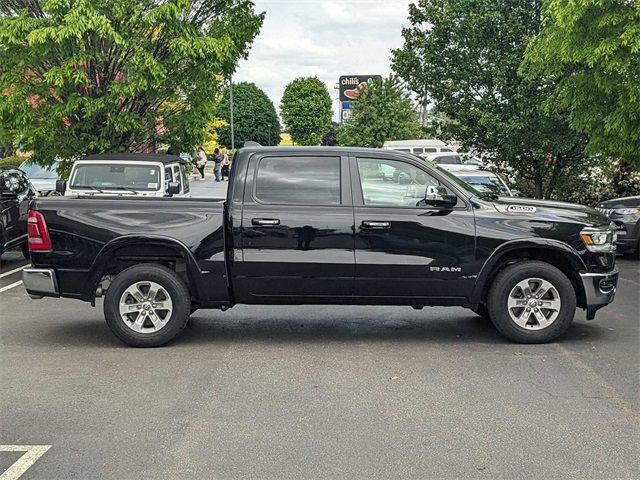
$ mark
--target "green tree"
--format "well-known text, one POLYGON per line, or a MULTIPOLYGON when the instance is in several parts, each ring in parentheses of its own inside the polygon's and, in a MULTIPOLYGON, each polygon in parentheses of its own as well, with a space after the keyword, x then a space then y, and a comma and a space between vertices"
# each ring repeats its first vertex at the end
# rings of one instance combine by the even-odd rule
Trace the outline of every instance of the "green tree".
POLYGON ((544 7, 546 18, 540 33, 529 45, 522 69, 529 79, 541 76, 558 79, 545 105, 550 112, 566 112, 572 127, 589 135, 588 151, 600 152, 624 159, 640 167, 640 1, 616 0, 546 0, 544 7))
POLYGON ((331 125, 332 109, 332 102, 328 91, 324 83, 316 77, 302 77, 294 80, 286 86, 280 106, 282 118, 293 141, 301 145, 319 145, 323 136, 329 129, 331 125))
POLYGON ((538 33, 541 23, 541 1, 529 0, 421 0, 410 6, 410 27, 403 30, 404 46, 393 52, 393 68, 411 89, 430 99, 439 113, 448 120, 440 126, 443 138, 460 140, 465 147, 476 149, 498 164, 507 167, 534 184, 536 196, 548 198, 552 196, 568 164, 582 161, 585 138, 570 128, 564 116, 543 110, 542 105, 553 85, 538 77, 523 78, 518 73, 528 42, 538 33))
MULTIPOLYGON (((278 145, 281 130, 279 120, 273 103, 265 93, 253 83, 242 82, 233 85, 234 112, 234 141, 236 146, 241 146, 247 141, 254 141, 264 145, 278 145)), ((230 102, 230 90, 228 87, 224 90, 222 99, 216 110, 216 117, 225 120, 226 124, 218 129, 218 142, 231 148, 231 139, 230 116, 231 111, 230 102)))
POLYGON ((401 140, 421 138, 424 136, 419 120, 419 116, 407 90, 402 86, 397 77, 391 76, 380 81, 373 82, 366 90, 361 92, 360 97, 353 103, 352 117, 344 122, 340 131, 339 142, 343 145, 381 148, 386 140, 401 140))
POLYGON ((11 0, 0 3, 0 121, 7 125, 16 141, 25 149, 34 151, 33 159, 45 164, 57 156, 68 159, 80 154, 105 151, 151 150, 156 142, 169 143, 177 150, 189 150, 202 141, 208 124, 212 121, 222 79, 232 73, 239 58, 246 56, 251 43, 261 27, 264 15, 254 13, 252 2, 247 0, 79 0, 70 2, 53 0, 11 0))

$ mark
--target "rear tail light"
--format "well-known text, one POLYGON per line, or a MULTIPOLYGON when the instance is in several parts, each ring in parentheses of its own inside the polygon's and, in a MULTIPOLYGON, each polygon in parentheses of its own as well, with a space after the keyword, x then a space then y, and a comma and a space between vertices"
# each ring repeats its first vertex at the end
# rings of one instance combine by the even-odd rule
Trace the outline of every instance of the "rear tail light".
POLYGON ((50 237, 44 217, 40 212, 33 210, 29 210, 28 215, 27 227, 29 251, 48 251, 52 249, 52 245, 50 237))

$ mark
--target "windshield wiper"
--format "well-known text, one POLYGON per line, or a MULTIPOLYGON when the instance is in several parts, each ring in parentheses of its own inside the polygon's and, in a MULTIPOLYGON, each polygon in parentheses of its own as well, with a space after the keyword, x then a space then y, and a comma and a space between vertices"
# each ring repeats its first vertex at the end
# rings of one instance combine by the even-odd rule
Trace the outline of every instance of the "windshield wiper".
POLYGON ((88 189, 92 190, 97 191, 100 193, 105 193, 100 188, 93 186, 73 186, 70 188, 77 189, 88 189))
POLYGON ((498 200, 500 196, 496 194, 488 192, 483 192, 478 194, 478 197, 488 200, 498 200))
POLYGON ((120 186, 112 186, 114 187, 109 187, 110 190, 114 190, 127 191, 133 193, 134 195, 138 195, 138 192, 128 187, 120 186))

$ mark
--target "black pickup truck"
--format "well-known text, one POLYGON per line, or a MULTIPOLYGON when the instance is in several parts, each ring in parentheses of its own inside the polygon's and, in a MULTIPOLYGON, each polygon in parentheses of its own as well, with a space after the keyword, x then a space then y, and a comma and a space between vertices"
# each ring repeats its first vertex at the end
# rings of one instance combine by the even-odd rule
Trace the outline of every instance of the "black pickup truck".
POLYGON ((227 199, 189 198, 123 198, 79 197, 37 198, 32 202, 28 222, 32 267, 24 269, 23 281, 31 297, 56 296, 74 298, 95 304, 96 297, 104 296, 104 314, 112 333, 131 346, 157 346, 167 343, 183 330, 192 311, 204 308, 225 310, 237 304, 336 304, 428 306, 463 306, 489 318, 501 333, 513 341, 529 343, 549 342, 565 332, 573 320, 576 306, 586 309, 589 320, 615 297, 618 274, 615 264, 615 229, 604 215, 593 209, 573 204, 491 196, 480 192, 411 154, 386 150, 337 148, 252 147, 239 150, 233 162, 227 199))

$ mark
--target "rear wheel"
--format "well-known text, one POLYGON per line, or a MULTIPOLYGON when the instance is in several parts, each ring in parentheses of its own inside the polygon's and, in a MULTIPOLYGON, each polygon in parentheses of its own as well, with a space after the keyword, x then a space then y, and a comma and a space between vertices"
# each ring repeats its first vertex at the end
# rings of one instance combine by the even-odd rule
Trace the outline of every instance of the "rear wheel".
POLYGON ((505 268, 495 279, 488 295, 488 310, 492 322, 503 335, 513 341, 521 343, 543 343, 551 341, 563 334, 570 326, 574 318, 576 306, 576 295, 570 280, 557 268, 547 263, 536 261, 525 261, 505 268))
POLYGON ((190 295, 185 284, 176 273, 161 265, 138 265, 129 268, 118 274, 107 290, 104 305, 104 313, 108 326, 117 337, 128 345, 138 347, 152 347, 164 345, 180 333, 188 321, 190 309, 190 295))
POLYGON ((25 259, 29 260, 30 258, 30 253, 29 249, 28 244, 24 244, 21 246, 21 250, 23 255, 25 259))

